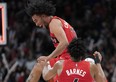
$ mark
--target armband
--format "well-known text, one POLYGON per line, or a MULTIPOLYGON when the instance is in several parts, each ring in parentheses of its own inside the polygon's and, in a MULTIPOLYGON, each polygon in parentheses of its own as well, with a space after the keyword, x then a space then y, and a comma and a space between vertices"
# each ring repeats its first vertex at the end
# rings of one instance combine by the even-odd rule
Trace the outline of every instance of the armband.
POLYGON ((96 65, 97 63, 101 63, 99 58, 97 54, 95 57, 95 61, 96 65))

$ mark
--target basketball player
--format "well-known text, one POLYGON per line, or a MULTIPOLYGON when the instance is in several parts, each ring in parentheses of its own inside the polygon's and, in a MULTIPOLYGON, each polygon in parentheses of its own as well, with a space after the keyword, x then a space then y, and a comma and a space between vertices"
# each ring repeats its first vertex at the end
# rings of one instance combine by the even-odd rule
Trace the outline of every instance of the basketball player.
POLYGON ((48 80, 53 77, 57 75, 57 81, 53 81, 56 82, 106 82, 106 78, 103 71, 100 63, 102 59, 102 57, 100 53, 96 51, 94 54, 96 62, 96 64, 91 63, 84 60, 82 60, 83 56, 86 54, 85 47, 83 43, 80 39, 75 39, 69 44, 68 49, 69 54, 70 52, 71 59, 67 60, 61 60, 57 61, 51 69, 50 68, 49 70, 47 65, 45 66, 44 67, 43 74, 43 78, 46 80, 48 80))
POLYGON ((48 56, 42 56, 37 59, 38 61, 38 62, 34 67, 31 72, 29 77, 29 81, 32 82, 37 82, 39 79, 41 75, 42 70, 41 67, 41 61, 49 61, 51 67, 53 66, 55 62, 61 59, 66 60, 70 58, 69 54, 67 53, 67 49, 66 49, 69 44, 72 40, 73 38, 77 37, 75 32, 72 26, 70 25, 64 20, 56 16, 54 16, 55 10, 56 10, 54 6, 51 2, 44 0, 35 0, 37 1, 29 2, 28 3, 25 9, 28 15, 30 15, 33 21, 36 25, 37 26, 42 27, 40 28, 45 28, 49 30, 51 38, 55 47, 56 47, 54 51, 48 56), (39 65, 40 67, 40 68, 37 66, 36 65, 39 65), (33 77, 33 81, 32 79, 33 77))

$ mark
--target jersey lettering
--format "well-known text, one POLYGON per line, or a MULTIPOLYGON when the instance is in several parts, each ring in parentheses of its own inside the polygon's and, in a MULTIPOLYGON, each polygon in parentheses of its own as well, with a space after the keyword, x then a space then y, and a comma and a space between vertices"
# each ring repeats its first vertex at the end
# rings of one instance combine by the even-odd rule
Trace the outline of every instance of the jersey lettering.
POLYGON ((83 77, 85 76, 86 72, 86 71, 79 69, 68 69, 70 70, 66 70, 67 75, 69 76, 73 74, 79 75, 83 77))

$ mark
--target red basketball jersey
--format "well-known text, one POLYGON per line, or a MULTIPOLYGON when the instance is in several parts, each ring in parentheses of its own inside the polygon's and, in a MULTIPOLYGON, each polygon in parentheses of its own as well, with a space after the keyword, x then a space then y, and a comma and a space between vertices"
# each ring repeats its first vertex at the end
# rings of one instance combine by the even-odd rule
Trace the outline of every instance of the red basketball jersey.
POLYGON ((65 60, 63 64, 63 69, 60 75, 60 77, 59 75, 57 80, 59 80, 56 82, 94 82, 94 80, 91 75, 90 72, 90 63, 85 61, 78 62, 74 62, 71 60, 65 60))
MULTIPOLYGON (((51 19, 59 19, 61 21, 62 25, 62 27, 65 33, 69 43, 71 42, 73 38, 77 37, 76 34, 76 33, 71 25, 70 25, 64 20, 56 16, 55 16, 51 19)), ((50 35, 52 40, 55 47, 57 47, 58 43, 59 43, 57 39, 54 34, 50 32, 50 35)), ((61 57, 63 58, 67 56, 67 49, 65 49, 61 55, 58 56, 61 57)), ((55 28, 55 27, 54 26, 54 28, 55 28)))

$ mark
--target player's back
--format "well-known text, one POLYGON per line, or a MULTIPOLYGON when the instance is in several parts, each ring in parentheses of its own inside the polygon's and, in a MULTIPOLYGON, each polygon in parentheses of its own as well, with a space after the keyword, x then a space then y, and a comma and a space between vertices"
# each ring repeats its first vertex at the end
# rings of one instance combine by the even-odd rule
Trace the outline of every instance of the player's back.
POLYGON ((94 81, 90 73, 90 63, 85 61, 78 62, 74 62, 71 60, 65 60, 63 64, 63 69, 60 75, 59 77, 58 75, 58 82, 94 82, 94 81))

